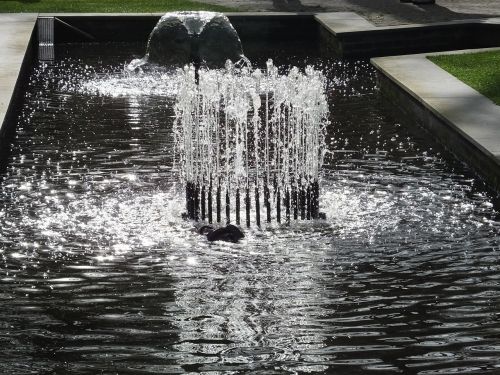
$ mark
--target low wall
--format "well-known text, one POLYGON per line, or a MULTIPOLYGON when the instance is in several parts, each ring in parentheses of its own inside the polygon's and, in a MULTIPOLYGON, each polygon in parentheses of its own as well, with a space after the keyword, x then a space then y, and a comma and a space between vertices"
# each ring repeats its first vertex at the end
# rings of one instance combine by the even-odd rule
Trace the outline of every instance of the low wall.
MULTIPOLYGON (((492 128, 487 126, 484 112, 482 120, 478 108, 474 107, 461 109, 469 112, 474 120, 467 123, 467 128, 455 123, 436 107, 431 104, 424 98, 420 97, 413 92, 407 92, 407 83, 400 82, 396 79, 390 77, 387 71, 378 68, 378 76, 381 93, 391 105, 397 111, 405 118, 409 119, 428 132, 428 136, 434 138, 461 161, 467 164, 488 187, 500 193, 500 160, 497 154, 485 140, 495 143, 495 133, 489 134, 492 128), (478 137, 482 133, 484 138, 478 137)), ((485 98, 478 100, 488 101, 485 98)), ((447 95, 445 90, 442 95, 447 95)), ((477 93, 478 98, 481 95, 477 93)), ((500 117, 498 121, 500 126, 500 117)))
POLYGON ((470 21, 461 21, 438 24, 422 25, 411 25, 388 27, 374 27, 345 31, 336 31, 334 21, 330 27, 320 23, 319 28, 319 33, 324 51, 344 57, 372 57, 385 56, 465 49, 493 47, 500 46, 500 24, 483 22, 472 20, 470 21))

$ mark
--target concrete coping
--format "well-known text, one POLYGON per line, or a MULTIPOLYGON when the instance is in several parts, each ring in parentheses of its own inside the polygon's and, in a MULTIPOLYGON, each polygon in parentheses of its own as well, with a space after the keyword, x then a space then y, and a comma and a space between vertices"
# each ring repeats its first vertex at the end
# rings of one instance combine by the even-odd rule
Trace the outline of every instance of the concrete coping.
POLYGON ((407 29, 447 26, 470 24, 500 24, 500 18, 471 19, 467 19, 451 21, 426 24, 410 24, 386 26, 377 26, 355 13, 351 12, 338 12, 334 13, 319 13, 315 15, 316 20, 328 30, 335 35, 346 33, 353 33, 371 31, 396 30, 407 29))
POLYGON ((0 14, 0 43, 2 46, 2 52, 0 56, 0 125, 3 129, 5 119, 9 110, 20 75, 22 65, 28 49, 30 40, 35 26, 38 14, 29 13, 31 14, 0 14))
POLYGON ((372 58, 371 62, 376 68, 398 86, 420 103, 438 118, 479 149, 486 156, 498 164, 500 163, 500 107, 492 101, 430 61, 427 57, 436 55, 474 53, 478 52, 500 50, 500 48, 485 48, 410 55, 372 58))
POLYGON ((377 27, 373 24, 364 18, 355 13, 351 12, 338 12, 334 13, 327 13, 317 14, 315 17, 317 21, 333 34, 336 35, 340 33, 349 32, 356 32, 377 29, 377 27))

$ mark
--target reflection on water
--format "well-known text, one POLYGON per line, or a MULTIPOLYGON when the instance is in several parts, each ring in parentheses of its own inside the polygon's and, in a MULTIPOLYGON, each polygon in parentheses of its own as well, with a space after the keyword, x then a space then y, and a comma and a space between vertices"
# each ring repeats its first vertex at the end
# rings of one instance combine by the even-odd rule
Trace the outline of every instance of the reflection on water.
MULTIPOLYGON (((341 374, 382 373, 422 374, 497 373, 500 369, 498 337, 500 333, 499 309, 500 300, 499 223, 490 200, 465 170, 411 127, 401 126, 383 106, 374 85, 373 72, 364 62, 330 62, 324 65, 329 75, 333 130, 329 134, 332 152, 324 171, 322 209, 327 215, 327 220, 249 230, 240 244, 209 243, 179 217, 184 205, 172 174, 171 99, 151 91, 109 96, 109 79, 117 79, 127 86, 131 81, 115 72, 121 69, 91 55, 81 60, 63 59, 34 73, 7 167, 0 185, 0 303, 0 374, 185 373, 228 374, 337 373, 341 374), (95 90, 91 96, 85 89, 91 81, 95 90), (90 72, 107 73, 99 80, 90 72), (71 80, 60 80, 72 71, 71 80)), ((108 46, 109 57, 116 53, 108 46)))

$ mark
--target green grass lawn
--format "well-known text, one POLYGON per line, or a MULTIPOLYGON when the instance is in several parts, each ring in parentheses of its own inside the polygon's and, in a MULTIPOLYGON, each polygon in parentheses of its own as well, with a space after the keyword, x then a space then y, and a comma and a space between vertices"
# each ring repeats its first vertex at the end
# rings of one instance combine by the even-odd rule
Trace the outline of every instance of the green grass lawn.
POLYGON ((453 75, 465 83, 478 91, 492 100, 498 105, 500 105, 500 51, 490 51, 486 52, 448 55, 431 56, 427 57, 433 62, 453 75))
POLYGON ((114 12, 118 13, 135 12, 164 12, 178 10, 196 10, 227 11, 234 11, 237 9, 213 5, 206 4, 188 0, 0 0, 0 12, 91 12, 95 13, 102 12, 114 12))

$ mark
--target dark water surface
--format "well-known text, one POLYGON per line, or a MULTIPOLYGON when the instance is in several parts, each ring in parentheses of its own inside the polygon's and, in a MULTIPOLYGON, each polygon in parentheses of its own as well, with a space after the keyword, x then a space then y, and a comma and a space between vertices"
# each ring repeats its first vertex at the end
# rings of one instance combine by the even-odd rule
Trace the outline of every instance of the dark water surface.
MULTIPOLYGON (((192 224, 179 218, 184 206, 172 173, 172 108, 175 79, 167 73, 151 72, 139 79, 121 74, 121 66, 143 51, 135 45, 59 46, 55 65, 40 67, 33 73, 17 131, 0 183, 0 374, 292 374, 315 373, 348 374, 491 374, 500 373, 500 223, 490 197, 467 171, 420 130, 393 115, 378 95, 373 71, 366 62, 328 60, 322 63, 328 76, 331 105, 330 156, 325 167, 321 204, 328 220, 249 230, 241 244, 211 244, 192 231, 192 224)), ((277 62, 304 65, 302 57, 289 58, 277 49, 265 54, 276 57, 277 62)), ((259 65, 266 59, 254 57, 259 65)))

